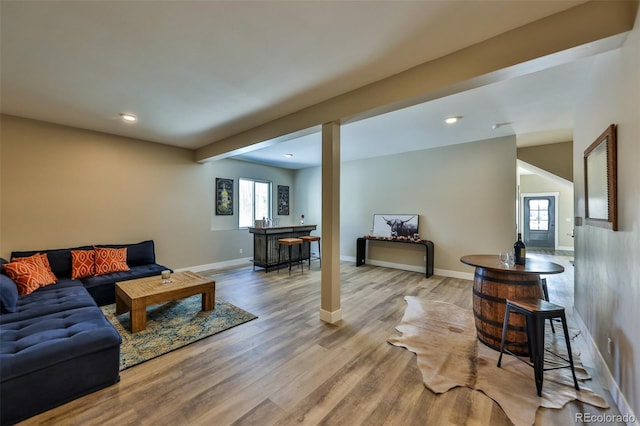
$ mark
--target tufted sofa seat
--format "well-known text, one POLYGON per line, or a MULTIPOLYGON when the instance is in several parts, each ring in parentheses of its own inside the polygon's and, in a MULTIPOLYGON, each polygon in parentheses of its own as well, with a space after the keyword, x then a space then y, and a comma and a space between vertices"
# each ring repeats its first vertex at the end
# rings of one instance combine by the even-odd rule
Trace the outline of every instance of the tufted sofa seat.
POLYGON ((25 320, 36 317, 41 317, 48 314, 82 307, 95 306, 95 302, 91 298, 87 298, 87 292, 83 287, 81 283, 76 280, 60 280, 55 285, 46 287, 39 289, 26 297, 19 297, 16 304, 15 311, 11 313, 3 313, 0 317, 0 324, 25 320))
POLYGON ((19 297, 14 312, 0 314, 0 421, 1 425, 12 424, 94 391, 115 383, 119 380, 119 353, 121 337, 104 315, 91 296, 78 280, 64 279, 53 285, 43 287, 28 295, 19 297))
MULTIPOLYGON (((115 282, 157 275, 167 267, 155 263, 154 241, 149 240, 134 244, 104 245, 96 247, 127 248, 126 264, 129 270, 89 276, 79 279, 72 279, 72 250, 91 250, 95 246, 84 246, 76 248, 12 252, 11 258, 27 257, 39 253, 45 253, 56 280, 55 284, 46 285, 29 294, 19 295, 16 284, 4 272, 0 273, 0 388, 0 425, 13 424, 89 393, 113 384, 119 380, 120 335, 106 318, 98 306, 115 302, 115 282)), ((7 262, 0 259, 0 265, 7 262)))

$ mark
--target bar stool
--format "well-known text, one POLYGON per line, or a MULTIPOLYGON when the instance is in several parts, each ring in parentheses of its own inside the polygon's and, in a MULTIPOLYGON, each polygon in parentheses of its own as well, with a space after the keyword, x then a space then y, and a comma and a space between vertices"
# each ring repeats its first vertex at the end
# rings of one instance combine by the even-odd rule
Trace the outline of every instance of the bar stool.
POLYGON ((575 389, 580 390, 576 376, 564 308, 546 301, 535 299, 527 299, 507 300, 503 327, 500 354, 497 365, 500 368, 503 353, 507 352, 533 368, 538 396, 541 397, 544 371, 571 367, 575 389), (521 314, 525 315, 529 350, 532 363, 527 362, 518 357, 505 348, 505 343, 508 327, 509 318, 511 310, 521 314), (544 348, 544 334, 545 320, 559 318, 562 323, 568 356, 568 359, 544 348), (544 356, 545 350, 569 364, 560 366, 544 369, 544 356))
POLYGON ((319 259, 320 267, 321 265, 321 253, 320 242, 321 238, 318 236, 307 235, 309 236, 301 236, 300 239, 304 240, 302 241, 308 244, 309 250, 309 267, 310 269, 311 255, 311 242, 317 242, 318 246, 318 256, 313 259, 319 259))
POLYGON ((291 273, 292 250, 292 246, 297 245, 299 254, 298 260, 303 271, 302 252, 302 246, 303 240, 299 238, 282 238, 278 240, 278 271, 279 273, 281 256, 280 254, 282 245, 288 246, 289 253, 288 264, 289 272, 289 276, 291 273))
MULTIPOLYGON (((545 301, 549 302, 550 301, 549 296, 547 283, 547 279, 545 278, 541 278, 541 284, 543 293, 543 297, 545 301)), ((553 323, 554 319, 549 319, 549 322, 551 327, 552 333, 556 334, 555 333, 555 329, 553 323)))

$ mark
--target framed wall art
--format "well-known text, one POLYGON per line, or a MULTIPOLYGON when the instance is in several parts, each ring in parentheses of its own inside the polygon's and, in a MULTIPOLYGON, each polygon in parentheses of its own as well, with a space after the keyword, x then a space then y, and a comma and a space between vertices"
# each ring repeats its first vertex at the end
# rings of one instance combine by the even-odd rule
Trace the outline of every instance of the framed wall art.
POLYGON ((216 215, 233 215, 233 179, 216 178, 216 215))
POLYGON ((277 211, 278 215, 290 215, 289 206, 289 186, 278 185, 277 190, 277 197, 278 202, 277 211))
POLYGON ((617 142, 616 134, 617 126, 612 123, 584 152, 585 200, 585 214, 586 224, 616 231, 618 230, 617 211, 617 142))
POLYGON ((373 231, 373 235, 377 237, 412 237, 416 234, 418 234, 418 224, 419 214, 374 214, 373 231))

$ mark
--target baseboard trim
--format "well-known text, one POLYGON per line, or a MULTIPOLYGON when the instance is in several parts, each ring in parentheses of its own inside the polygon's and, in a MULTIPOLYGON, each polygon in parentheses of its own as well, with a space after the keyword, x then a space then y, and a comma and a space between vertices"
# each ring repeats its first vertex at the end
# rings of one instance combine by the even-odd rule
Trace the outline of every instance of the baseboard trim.
POLYGON ((175 272, 187 271, 200 272, 209 270, 226 268, 230 267, 245 266, 252 264, 252 257, 243 258, 226 261, 207 264, 188 267, 175 269, 175 272))
POLYGON ((453 278, 470 280, 474 280, 474 273, 457 271, 447 270, 446 270, 435 268, 434 270, 434 274, 453 278))
MULTIPOLYGON (((248 257, 226 261, 200 265, 175 269, 175 273, 188 270, 195 272, 200 272, 210 270, 241 266, 252 265, 252 258, 248 257)), ((424 274, 425 270, 423 266, 410 265, 367 259, 367 264, 384 267, 422 273, 424 274)), ((434 268, 434 274, 436 275, 454 278, 471 280, 475 279, 473 273, 434 268)), ((356 263, 356 258, 351 256, 341 256, 341 260, 356 263)))
POLYGON ((571 251, 573 252, 575 250, 573 246, 559 246, 557 250, 567 251, 571 251))
MULTIPOLYGON (((405 270, 425 274, 425 266, 410 265, 383 261, 372 259, 366 259, 367 264, 374 266, 387 267, 387 268, 405 270)), ((435 268, 434 269, 434 274, 436 275, 454 278, 473 280, 475 275, 472 273, 435 268)), ((356 262, 356 258, 352 256, 341 256, 341 261, 356 262)))
POLYGON ((395 269, 405 270, 408 271, 425 273, 425 267, 423 266, 412 265, 389 262, 371 259, 366 259, 366 263, 373 266, 377 266, 395 269))
POLYGON ((335 324, 339 321, 342 320, 342 311, 341 309, 331 312, 321 309, 320 310, 320 318, 321 320, 330 324, 335 324))
POLYGON ((623 423, 624 422, 629 426, 640 426, 638 418, 635 414, 619 387, 607 365, 601 353, 598 349, 582 318, 577 311, 573 308, 573 317, 578 327, 585 338, 586 345, 589 357, 594 364, 593 367, 598 377, 604 388, 608 389, 615 404, 621 414, 623 423))

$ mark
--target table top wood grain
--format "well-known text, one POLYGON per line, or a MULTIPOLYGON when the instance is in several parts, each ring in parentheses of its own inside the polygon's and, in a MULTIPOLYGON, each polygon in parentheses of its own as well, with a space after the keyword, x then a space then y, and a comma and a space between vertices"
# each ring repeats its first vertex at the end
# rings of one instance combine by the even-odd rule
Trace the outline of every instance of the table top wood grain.
POLYGON ((483 254, 479 254, 475 255, 466 255, 461 257, 460 261, 468 265, 496 271, 527 274, 555 274, 564 272, 564 267, 549 261, 544 261, 527 258, 525 265, 516 265, 509 267, 507 267, 499 261, 499 257, 497 254, 493 255, 483 254))
POLYGON ((168 293, 174 293, 176 299, 180 298, 180 294, 184 291, 185 295, 190 295, 189 289, 199 286, 216 283, 211 279, 190 271, 171 273, 171 282, 167 284, 162 284, 162 279, 160 275, 143 278, 120 282, 115 284, 132 299, 135 299, 168 293))

